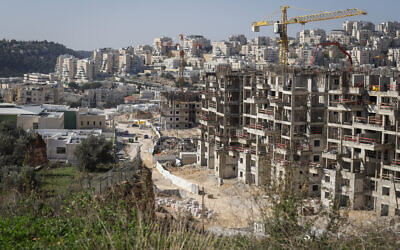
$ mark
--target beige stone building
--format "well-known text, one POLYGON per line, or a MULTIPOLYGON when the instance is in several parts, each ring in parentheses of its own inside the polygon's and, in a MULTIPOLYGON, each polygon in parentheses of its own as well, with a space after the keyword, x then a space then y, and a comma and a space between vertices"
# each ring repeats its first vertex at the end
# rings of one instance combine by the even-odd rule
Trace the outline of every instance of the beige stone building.
POLYGON ((19 105, 32 104, 60 104, 62 101, 64 91, 62 86, 56 83, 51 83, 47 84, 16 84, 7 89, 5 95, 5 101, 9 103, 15 103, 19 105))
POLYGON ((106 125, 106 116, 103 114, 87 108, 79 109, 79 110, 76 117, 77 125, 77 129, 105 129, 106 125))

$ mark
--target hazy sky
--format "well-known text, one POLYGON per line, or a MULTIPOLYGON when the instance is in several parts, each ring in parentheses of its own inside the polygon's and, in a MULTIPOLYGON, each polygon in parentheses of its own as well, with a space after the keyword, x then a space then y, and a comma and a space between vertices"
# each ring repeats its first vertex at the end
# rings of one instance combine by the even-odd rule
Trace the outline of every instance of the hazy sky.
MULTIPOLYGON (((221 40, 226 38, 231 34, 245 34, 249 39, 259 35, 273 36, 272 27, 262 27, 260 33, 251 33, 251 22, 263 20, 284 4, 299 8, 331 11, 352 8, 358 8, 368 12, 368 16, 351 17, 350 20, 369 20, 377 24, 384 21, 394 20, 399 21, 400 0, 383 0, 379 1, 365 0, 297 0, 285 1, 263 0, 152 0, 145 1, 133 0, 0 0, 0 38, 23 40, 46 40, 62 43, 71 48, 90 50, 101 47, 112 47, 116 48, 141 44, 152 44, 153 38, 163 36, 169 36, 176 39, 180 33, 203 35, 212 40, 221 40)), ((289 34, 293 35, 303 28, 341 29, 344 19, 308 23, 304 26, 294 24, 289 26, 289 34)), ((306 10, 288 9, 288 17, 305 14, 314 13, 306 10)))

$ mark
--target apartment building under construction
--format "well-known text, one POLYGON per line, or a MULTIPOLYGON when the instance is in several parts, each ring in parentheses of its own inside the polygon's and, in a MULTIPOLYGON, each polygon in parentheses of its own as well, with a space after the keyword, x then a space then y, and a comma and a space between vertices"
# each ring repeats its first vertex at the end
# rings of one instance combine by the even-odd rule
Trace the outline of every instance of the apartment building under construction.
POLYGON ((161 103, 160 107, 161 115, 161 123, 165 129, 180 129, 191 128, 195 127, 198 123, 201 108, 201 104, 200 97, 198 93, 190 92, 161 92, 161 103))
POLYGON ((353 73, 324 69, 317 71, 312 69, 292 68, 285 72, 278 66, 258 72, 249 70, 235 72, 226 66, 221 66, 213 73, 205 73, 202 77, 203 88, 202 101, 202 112, 200 118, 201 140, 198 145, 198 164, 215 170, 216 177, 220 179, 235 178, 240 182, 256 185, 264 185, 290 176, 296 187, 312 196, 320 196, 323 205, 330 206, 335 201, 355 209, 372 209, 383 215, 395 215, 400 214, 398 203, 400 199, 400 152, 398 133, 400 133, 398 103, 400 88, 397 77, 393 72, 390 76, 367 73, 353 73))

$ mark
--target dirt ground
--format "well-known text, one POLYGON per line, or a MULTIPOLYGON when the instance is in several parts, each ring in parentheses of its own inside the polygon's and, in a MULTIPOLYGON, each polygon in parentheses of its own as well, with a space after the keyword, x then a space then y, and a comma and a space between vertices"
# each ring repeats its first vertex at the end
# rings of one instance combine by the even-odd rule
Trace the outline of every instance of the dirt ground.
MULTIPOLYGON (((239 183, 235 180, 224 180, 224 184, 218 188, 216 179, 214 174, 214 170, 210 169, 204 169, 189 167, 184 167, 182 168, 171 168, 170 171, 174 174, 183 178, 191 182, 199 185, 200 189, 204 187, 205 193, 212 195, 212 198, 205 197, 205 205, 206 207, 215 211, 217 215, 215 219, 208 224, 208 226, 217 226, 227 228, 239 228, 251 226, 252 222, 257 220, 259 208, 253 199, 253 195, 255 195, 256 188, 244 185, 239 183)), ((200 201, 201 201, 201 196, 192 196, 200 201)))
POLYGON ((172 137, 189 138, 194 137, 199 138, 201 135, 200 130, 197 128, 193 128, 189 129, 170 129, 161 131, 162 135, 165 136, 172 137))
MULTIPOLYGON (((216 212, 214 218, 206 226, 214 226, 232 228, 246 227, 249 226, 249 221, 253 220, 257 210, 254 202, 252 202, 252 187, 239 184, 234 180, 225 180, 224 185, 218 187, 214 174, 212 170, 188 167, 176 168, 170 169, 172 173, 194 183, 198 184, 200 188, 204 187, 206 194, 212 194, 212 198, 205 197, 205 207, 212 209, 216 212)), ((154 166, 152 159, 152 155, 149 151, 153 146, 153 142, 154 134, 150 128, 140 129, 136 127, 132 127, 128 124, 118 124, 117 127, 128 130, 130 134, 134 133, 139 139, 139 143, 131 143, 127 146, 127 150, 131 158, 135 157, 139 145, 141 145, 141 153, 142 159, 145 165, 152 169, 152 180, 159 190, 172 189, 177 189, 178 187, 174 185, 168 180, 163 177, 154 166), (149 136, 149 139, 142 138, 145 134, 149 136)), ((178 137, 192 137, 198 134, 198 129, 178 130, 178 137)), ((201 204, 202 196, 187 193, 188 197, 195 198, 201 204)), ((168 129, 168 133, 162 132, 164 136, 176 136, 176 131, 168 129)))

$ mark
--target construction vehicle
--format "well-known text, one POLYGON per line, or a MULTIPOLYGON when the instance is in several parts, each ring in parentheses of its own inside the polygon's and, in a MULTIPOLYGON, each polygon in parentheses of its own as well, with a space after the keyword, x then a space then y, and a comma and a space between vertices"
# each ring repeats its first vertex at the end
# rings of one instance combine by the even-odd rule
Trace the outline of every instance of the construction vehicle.
POLYGON ((323 46, 330 46, 332 45, 338 47, 341 51, 342 53, 346 55, 351 66, 350 65, 349 71, 351 71, 352 70, 353 62, 351 55, 341 46, 339 42, 324 42, 322 43, 318 43, 315 48, 314 51, 312 58, 309 65, 311 67, 313 64, 314 63, 316 54, 318 47, 323 46))
MULTIPOLYGON (((367 12, 354 8, 354 9, 341 10, 328 12, 321 12, 314 14, 299 16, 294 17, 290 18, 287 17, 287 9, 291 7, 286 5, 281 7, 281 21, 269 21, 269 20, 254 22, 252 24, 252 28, 253 32, 259 32, 261 26, 274 26, 274 33, 279 34, 280 36, 280 41, 279 60, 280 64, 287 65, 288 49, 288 44, 287 25, 290 24, 296 24, 294 23, 305 24, 311 22, 334 19, 343 18, 353 16, 362 15, 366 15, 367 12)), ((278 12, 277 10, 274 14, 278 12)))

